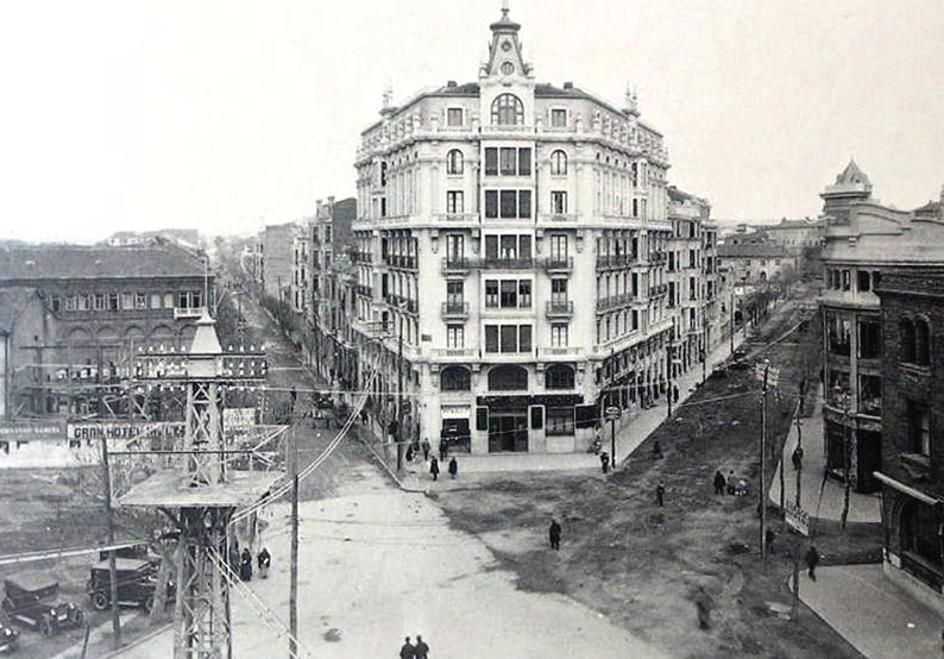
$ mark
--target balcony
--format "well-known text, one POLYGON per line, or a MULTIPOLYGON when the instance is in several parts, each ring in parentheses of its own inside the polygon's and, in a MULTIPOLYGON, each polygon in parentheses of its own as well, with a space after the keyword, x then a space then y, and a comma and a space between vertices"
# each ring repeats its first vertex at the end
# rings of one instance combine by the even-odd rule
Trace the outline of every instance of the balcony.
POLYGON ((406 269, 415 270, 417 267, 417 260, 415 256, 411 255, 398 255, 388 254, 383 257, 383 262, 390 267, 402 269, 406 269))
POLYGON ((544 269, 548 272, 569 272, 573 270, 573 257, 548 256, 544 261, 544 269))
POLYGON ((432 356, 439 361, 466 361, 478 358, 478 350, 473 348, 438 348, 432 350, 432 356))
POLYGON ((359 284, 354 284, 354 290, 355 294, 370 298, 373 294, 370 286, 359 284))
POLYGON ((200 318, 207 309, 204 307, 174 307, 174 318, 177 319, 200 318))
POLYGON ((469 303, 460 301, 448 301, 442 303, 441 315, 444 320, 457 319, 466 319, 469 314, 469 303))
POLYGON ((597 314, 626 306, 632 303, 634 299, 632 294, 628 293, 625 293, 597 299, 597 314))
POLYGON ((499 269, 520 270, 533 269, 535 264, 534 259, 530 257, 526 258, 499 258, 485 257, 481 262, 481 268, 494 270, 499 269))
POLYGON ((481 134, 531 134, 535 133, 535 127, 532 125, 483 125, 480 129, 481 134))
POLYGON ((467 273, 474 267, 474 263, 472 259, 464 257, 444 257, 442 260, 442 272, 447 273, 467 273))
POLYGON ((546 303, 546 316, 549 318, 568 318, 573 316, 574 310, 573 301, 565 300, 551 300, 546 303))
POLYGON ((597 270, 603 269, 623 267, 631 265, 633 260, 631 254, 611 254, 609 255, 598 255, 596 265, 597 270))
POLYGON ((416 301, 394 294, 388 294, 385 299, 386 302, 389 306, 401 309, 407 313, 414 314, 418 313, 418 306, 416 301))
POLYGON ((665 284, 658 285, 649 287, 649 297, 651 298, 660 297, 668 293, 668 286, 669 285, 665 284))
POLYGON ((583 353, 583 348, 575 346, 567 346, 563 347, 537 347, 537 358, 543 360, 561 360, 559 359, 570 360, 581 357, 583 353))
POLYGON ((478 214, 472 213, 443 213, 436 216, 438 221, 446 223, 472 223, 479 224, 479 218, 478 214))
POLYGON ((538 218, 541 221, 551 222, 568 223, 577 222, 578 218, 576 213, 541 213, 538 218))

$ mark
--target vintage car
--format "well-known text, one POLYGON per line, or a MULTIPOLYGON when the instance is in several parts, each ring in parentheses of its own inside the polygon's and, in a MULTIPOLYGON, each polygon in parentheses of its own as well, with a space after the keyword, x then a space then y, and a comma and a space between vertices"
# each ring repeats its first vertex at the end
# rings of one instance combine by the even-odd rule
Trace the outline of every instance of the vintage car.
POLYGON ((0 653, 12 652, 16 650, 18 643, 19 634, 17 630, 13 629, 10 622, 4 614, 0 613, 0 653))
MULTIPOLYGON (((116 570, 118 601, 119 606, 136 606, 149 611, 154 603, 157 584, 157 570, 152 562, 147 560, 126 558, 116 558, 116 570)), ((91 567, 90 578, 87 585, 87 591, 93 605, 98 610, 105 610, 111 606, 111 586, 109 561, 105 560, 91 567)), ((167 601, 173 601, 174 591, 173 584, 168 584, 167 601)))
POLYGON ((62 628, 77 627, 83 623, 83 612, 74 603, 62 601, 59 597, 59 583, 54 578, 35 573, 25 573, 4 578, 4 596, 2 608, 11 620, 42 632, 47 637, 62 628))

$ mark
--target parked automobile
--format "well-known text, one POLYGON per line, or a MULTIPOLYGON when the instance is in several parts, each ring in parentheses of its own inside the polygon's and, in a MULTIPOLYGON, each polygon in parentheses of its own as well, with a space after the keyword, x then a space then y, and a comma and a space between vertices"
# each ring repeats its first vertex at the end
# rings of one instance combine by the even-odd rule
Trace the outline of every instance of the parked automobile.
MULTIPOLYGON (((153 607, 157 585, 157 571, 152 562, 146 560, 126 558, 116 558, 116 570, 118 601, 119 606, 131 606, 140 607, 147 611, 153 607)), ((108 609, 111 604, 111 586, 109 561, 105 560, 91 567, 87 590, 88 594, 95 609, 102 611, 108 609)), ((168 582, 168 601, 172 601, 174 596, 174 585, 168 582)))
POLYGON ((75 603, 63 601, 59 596, 59 582, 52 578, 38 573, 23 573, 3 579, 5 596, 1 607, 11 620, 37 630, 48 636, 62 628, 77 627, 83 623, 83 612, 75 603))
POLYGON ((12 627, 10 622, 5 615, 0 614, 0 653, 14 652, 18 645, 19 632, 12 627))

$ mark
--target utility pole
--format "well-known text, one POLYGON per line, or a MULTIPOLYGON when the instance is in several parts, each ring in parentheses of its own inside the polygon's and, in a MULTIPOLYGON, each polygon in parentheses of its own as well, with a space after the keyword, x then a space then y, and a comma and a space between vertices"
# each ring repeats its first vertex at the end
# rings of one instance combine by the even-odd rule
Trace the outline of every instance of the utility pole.
POLYGON ((760 544, 762 559, 766 564, 767 555, 766 534, 767 522, 766 518, 767 512, 766 499, 767 495, 766 476, 767 416, 767 404, 769 361, 765 359, 764 364, 762 391, 762 420, 760 480, 760 544))
POLYGON ((732 288, 730 299, 729 315, 730 319, 730 333, 729 337, 730 343, 730 353, 733 355, 735 349, 734 345, 735 331, 735 296, 732 288))
POLYGON ((403 445, 402 412, 403 380, 403 325, 402 316, 398 314, 397 326, 398 332, 397 381, 398 379, 396 403, 396 433, 395 440, 397 443, 397 468, 399 472, 403 467, 404 449, 403 445))
POLYGON ((707 376, 706 372, 707 366, 707 347, 703 345, 700 355, 702 367, 702 384, 706 383, 707 376))
POLYGON ((667 389, 666 394, 668 405, 668 411, 667 413, 669 419, 672 415, 672 367, 674 348, 670 340, 666 350, 667 372, 667 389))
MULTIPOLYGON (((113 634, 113 648, 118 649, 121 645, 121 636, 120 619, 118 605, 118 583, 117 579, 115 549, 110 549, 109 555, 110 602, 111 607, 113 634)), ((114 523, 111 490, 109 456, 107 444, 107 440, 103 437, 101 441, 105 505, 108 524, 108 545, 114 548, 115 542, 114 523)))
POLYGON ((846 530, 847 519, 850 505, 850 494, 851 486, 850 475, 851 463, 852 439, 852 429, 850 425, 850 400, 851 392, 845 392, 843 418, 845 426, 843 433, 844 439, 844 493, 843 508, 841 514, 841 529, 846 530))
POLYGON ((615 472, 616 462, 616 443, 615 439, 616 431, 616 415, 610 415, 611 435, 611 463, 613 466, 615 472))
POLYGON ((289 657, 294 658, 298 656, 297 640, 298 632, 297 607, 298 581, 298 564, 299 522, 298 511, 299 495, 298 455, 296 436, 294 426, 294 419, 289 420, 293 423, 289 429, 292 454, 291 465, 293 481, 291 515, 291 544, 290 587, 289 613, 290 617, 289 657))
MULTIPOLYGON (((798 621, 798 615, 799 591, 800 585, 799 581, 800 561, 800 550, 802 546, 802 534, 797 533, 794 551, 793 574, 793 588, 792 621, 798 621)), ((797 463, 796 474, 796 481, 795 504, 798 514, 801 509, 802 459, 797 463)), ((795 420, 797 431, 797 448, 802 450, 801 422, 799 413, 802 408, 803 400, 803 396, 801 395, 795 420)), ((805 379, 801 383, 801 392, 805 390, 805 379)))

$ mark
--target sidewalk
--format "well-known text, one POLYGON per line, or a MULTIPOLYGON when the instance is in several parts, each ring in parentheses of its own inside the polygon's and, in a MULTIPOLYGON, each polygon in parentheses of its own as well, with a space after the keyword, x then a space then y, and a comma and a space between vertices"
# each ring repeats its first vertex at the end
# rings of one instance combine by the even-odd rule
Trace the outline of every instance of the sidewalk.
POLYGON ((941 618, 907 595, 885 577, 881 565, 823 566, 817 569, 817 579, 814 583, 801 571, 800 599, 866 657, 941 658, 941 618))
MULTIPOLYGON (((629 421, 617 426, 617 463, 622 464, 637 447, 646 440, 648 436, 658 428, 667 417, 667 400, 663 395, 652 408, 644 409, 637 409, 629 413, 629 421)), ((673 381, 679 388, 679 401, 673 404, 673 412, 688 399, 702 380, 701 364, 696 363, 689 371, 673 381)), ((715 367, 725 361, 732 354, 730 340, 726 340, 707 355, 705 372, 709 376, 715 367)), ((601 440, 605 450, 609 450, 610 442, 608 423, 601 433, 601 440)), ((744 328, 735 333, 734 346, 736 350, 745 340, 744 328)))
MULTIPOLYGON (((801 506, 811 517, 829 520, 839 520, 842 513, 845 485, 829 477, 824 484, 825 458, 822 407, 822 391, 818 391, 813 416, 801 419, 801 432, 804 456, 801 477, 801 506)), ((780 500, 780 469, 786 464, 784 496, 786 502, 795 502, 796 482, 796 473, 792 466, 791 456, 799 440, 795 421, 786 440, 782 458, 768 491, 770 501, 778 505, 780 500)), ((880 495, 867 495, 850 491, 848 522, 870 522, 877 523, 881 521, 880 495)))

